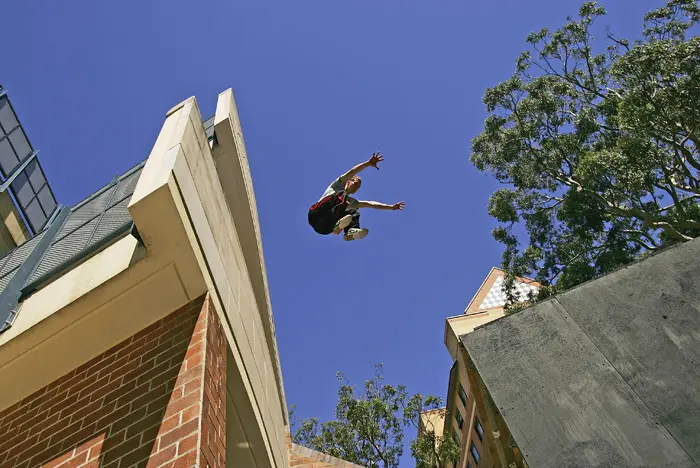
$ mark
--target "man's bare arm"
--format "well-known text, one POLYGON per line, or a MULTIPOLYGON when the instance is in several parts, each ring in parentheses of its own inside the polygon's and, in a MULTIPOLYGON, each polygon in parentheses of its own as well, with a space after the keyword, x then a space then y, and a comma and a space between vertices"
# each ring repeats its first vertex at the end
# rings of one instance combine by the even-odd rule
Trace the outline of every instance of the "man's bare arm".
POLYGON ((356 175, 363 170, 371 166, 379 169, 377 165, 380 162, 384 159, 382 155, 378 152, 373 154, 371 158, 367 161, 357 165, 341 176, 340 179, 341 182, 346 182, 352 177, 356 175))
POLYGON ((357 204, 359 208, 372 208, 382 210, 403 210, 405 203, 401 202, 392 205, 384 204, 379 202, 371 201, 361 201, 357 204))

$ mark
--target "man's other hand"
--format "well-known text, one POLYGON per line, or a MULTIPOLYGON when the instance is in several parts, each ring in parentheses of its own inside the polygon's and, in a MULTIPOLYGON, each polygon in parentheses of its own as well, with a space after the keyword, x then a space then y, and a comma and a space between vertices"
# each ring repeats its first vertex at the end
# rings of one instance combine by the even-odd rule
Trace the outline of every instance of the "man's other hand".
POLYGON ((405 202, 401 201, 403 202, 399 202, 391 206, 391 209, 394 210, 403 210, 405 206, 405 202))
POLYGON ((373 153, 372 157, 369 159, 368 163, 369 165, 374 167, 378 170, 379 170, 378 163, 383 161, 384 157, 378 152, 374 153, 373 153))

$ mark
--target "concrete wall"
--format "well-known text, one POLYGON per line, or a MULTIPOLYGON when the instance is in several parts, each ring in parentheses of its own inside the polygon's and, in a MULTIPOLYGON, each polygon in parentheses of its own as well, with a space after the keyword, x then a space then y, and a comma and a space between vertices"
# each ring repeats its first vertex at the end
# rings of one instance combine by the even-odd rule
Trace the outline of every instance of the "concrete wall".
POLYGON ((490 323, 461 338, 502 415, 531 467, 593 466, 618 467, 700 467, 700 277, 700 239, 673 248, 607 276, 583 285, 515 315, 490 323))

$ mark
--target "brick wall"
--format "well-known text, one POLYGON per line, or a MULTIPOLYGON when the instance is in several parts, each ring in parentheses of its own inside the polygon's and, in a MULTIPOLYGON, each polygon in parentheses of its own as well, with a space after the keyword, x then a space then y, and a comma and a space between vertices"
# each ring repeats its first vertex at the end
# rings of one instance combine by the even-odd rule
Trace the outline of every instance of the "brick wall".
POLYGON ((133 466, 174 467, 208 466, 225 466, 225 387, 226 345, 218 318, 210 301, 200 298, 69 373, 11 407, 0 412, 0 468, 53 467, 79 467, 121 468, 133 466))
POLYGON ((287 444, 289 464, 290 468, 366 468, 328 455, 293 443, 290 434, 287 434, 287 444))
POLYGON ((217 316, 212 305, 211 310, 214 320, 209 318, 208 322, 206 341, 207 345, 205 356, 206 361, 203 386, 204 390, 203 395, 201 459, 201 466, 225 467, 226 455, 226 351, 226 339, 217 316))

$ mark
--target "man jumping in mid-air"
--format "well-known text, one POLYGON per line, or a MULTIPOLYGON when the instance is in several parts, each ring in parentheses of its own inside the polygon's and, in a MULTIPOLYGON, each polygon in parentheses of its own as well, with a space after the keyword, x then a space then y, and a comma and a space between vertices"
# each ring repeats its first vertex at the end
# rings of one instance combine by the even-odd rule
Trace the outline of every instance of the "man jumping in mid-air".
POLYGON ((379 169, 377 164, 385 158, 379 153, 374 153, 369 160, 354 167, 333 182, 326 190, 320 200, 310 207, 308 215, 308 222, 318 234, 327 235, 332 233, 336 234, 345 231, 344 240, 349 241, 364 238, 368 233, 368 229, 360 228, 359 221, 359 208, 372 208, 384 210, 402 210, 405 205, 403 201, 392 205, 388 205, 371 201, 360 201, 350 196, 358 191, 361 185, 362 181, 357 174, 366 168, 371 166, 379 169))

